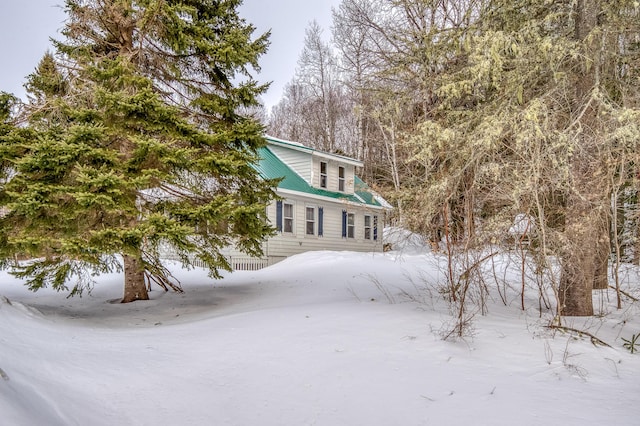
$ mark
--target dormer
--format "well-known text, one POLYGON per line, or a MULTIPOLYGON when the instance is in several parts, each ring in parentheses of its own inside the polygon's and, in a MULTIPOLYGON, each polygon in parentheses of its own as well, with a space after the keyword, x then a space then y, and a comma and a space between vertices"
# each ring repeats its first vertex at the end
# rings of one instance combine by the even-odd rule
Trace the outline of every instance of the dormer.
POLYGON ((355 191, 355 171, 357 166, 362 166, 362 163, 356 160, 341 156, 324 153, 316 150, 312 155, 312 178, 311 185, 316 188, 334 192, 341 192, 347 194, 353 194, 355 191))
POLYGON ((344 156, 316 150, 295 142, 286 141, 271 137, 267 137, 270 149, 311 186, 317 189, 353 195, 355 191, 355 175, 356 167, 362 167, 363 163, 358 160, 344 156))

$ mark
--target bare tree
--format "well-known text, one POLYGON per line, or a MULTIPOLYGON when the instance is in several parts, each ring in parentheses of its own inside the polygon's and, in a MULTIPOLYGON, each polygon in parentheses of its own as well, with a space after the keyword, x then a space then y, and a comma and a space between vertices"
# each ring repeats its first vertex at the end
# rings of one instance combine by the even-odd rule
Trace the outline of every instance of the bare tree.
POLYGON ((314 20, 306 30, 305 44, 298 61, 298 68, 292 81, 286 86, 283 98, 273 109, 269 126, 270 133, 283 138, 296 140, 326 151, 356 154, 350 149, 349 138, 350 134, 344 122, 348 122, 350 118, 349 111, 340 79, 335 56, 328 42, 322 39, 322 29, 314 20))

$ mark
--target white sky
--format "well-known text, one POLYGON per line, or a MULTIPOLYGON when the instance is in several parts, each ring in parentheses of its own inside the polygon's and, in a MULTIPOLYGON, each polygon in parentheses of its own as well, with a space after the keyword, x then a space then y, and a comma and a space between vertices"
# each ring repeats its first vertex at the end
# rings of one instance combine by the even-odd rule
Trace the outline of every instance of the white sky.
MULTIPOLYGON (((339 6, 340 0, 245 0, 240 9, 241 15, 257 27, 256 35, 272 29, 270 50, 260 61, 262 71, 257 77, 261 83, 271 81, 272 85, 263 98, 268 107, 273 106, 280 99, 284 86, 294 75, 298 58, 303 46, 305 29, 314 18, 324 30, 325 38, 330 39, 331 15, 331 8, 339 6)), ((27 75, 32 73, 45 51, 51 48, 50 37, 60 37, 55 33, 62 28, 65 17, 62 8, 63 0, 0 0, 0 91, 7 91, 24 98, 24 82, 27 75)))

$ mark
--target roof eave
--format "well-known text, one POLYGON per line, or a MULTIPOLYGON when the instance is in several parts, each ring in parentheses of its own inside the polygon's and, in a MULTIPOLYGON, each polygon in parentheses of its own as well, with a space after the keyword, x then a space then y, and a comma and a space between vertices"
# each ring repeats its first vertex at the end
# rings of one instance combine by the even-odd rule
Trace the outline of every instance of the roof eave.
POLYGON ((375 205, 364 202, 354 202, 345 198, 337 198, 331 197, 300 191, 282 188, 277 188, 275 192, 283 194, 296 195, 301 197, 340 204, 355 205, 377 210, 386 210, 384 206, 379 205, 375 205))
POLYGON ((313 151, 311 156, 314 156, 331 160, 338 160, 342 163, 350 164, 356 167, 362 167, 364 166, 363 162, 352 158, 339 155, 335 154, 327 153, 320 151, 313 151))

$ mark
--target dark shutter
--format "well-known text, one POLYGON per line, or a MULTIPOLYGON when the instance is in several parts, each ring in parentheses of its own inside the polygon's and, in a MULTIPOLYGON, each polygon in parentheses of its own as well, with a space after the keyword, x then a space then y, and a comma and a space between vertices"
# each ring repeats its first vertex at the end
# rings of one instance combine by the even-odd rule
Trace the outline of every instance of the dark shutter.
POLYGON ((323 236, 323 207, 318 207, 318 236, 323 236))
POLYGON ((373 237, 374 241, 377 241, 378 237, 378 216, 373 216, 373 237))
POLYGON ((283 228, 283 202, 281 201, 277 201, 276 204, 276 227, 278 232, 282 232, 283 228))
POLYGON ((344 210, 342 212, 342 237, 345 238, 347 237, 347 212, 348 211, 344 210))

